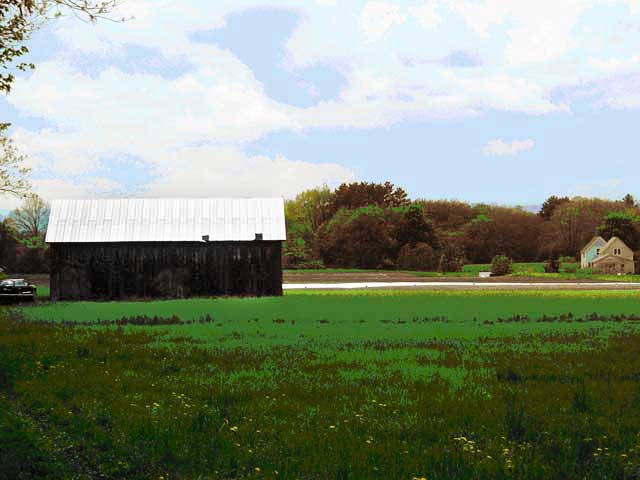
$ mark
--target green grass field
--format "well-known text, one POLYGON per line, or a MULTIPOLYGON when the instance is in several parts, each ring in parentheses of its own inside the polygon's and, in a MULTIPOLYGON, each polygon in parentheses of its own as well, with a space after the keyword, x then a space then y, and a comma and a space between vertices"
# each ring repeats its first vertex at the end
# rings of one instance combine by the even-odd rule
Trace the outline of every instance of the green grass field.
POLYGON ((29 320, 60 322, 68 321, 92 323, 100 320, 107 321, 129 316, 142 315, 163 317, 178 316, 182 321, 196 320, 208 314, 215 320, 212 324, 171 325, 164 328, 173 335, 184 336, 227 348, 245 346, 314 343, 320 341, 354 341, 417 340, 427 337, 462 339, 488 335, 497 336, 562 329, 584 328, 580 323, 509 322, 486 325, 482 322, 526 314, 533 319, 571 313, 577 317, 595 313, 606 315, 640 313, 640 293, 632 291, 556 291, 542 293, 537 291, 415 291, 364 290, 360 291, 292 291, 281 297, 174 300, 153 302, 102 302, 46 303, 20 310, 29 320))
POLYGON ((0 478, 52 478, 305 478, 384 479, 519 478, 635 478, 640 467, 640 293, 632 291, 472 291, 379 291, 293 292, 281 298, 239 299, 198 299, 182 301, 38 304, 0 312, 0 467, 0 478))

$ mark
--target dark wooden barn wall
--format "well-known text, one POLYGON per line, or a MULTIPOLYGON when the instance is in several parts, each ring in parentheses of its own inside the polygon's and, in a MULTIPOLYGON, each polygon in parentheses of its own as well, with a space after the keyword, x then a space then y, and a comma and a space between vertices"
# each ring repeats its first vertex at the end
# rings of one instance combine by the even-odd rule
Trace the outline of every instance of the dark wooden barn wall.
POLYGON ((51 264, 51 300, 109 299, 130 298, 178 298, 196 296, 271 296, 282 295, 281 242, 256 241, 252 242, 202 242, 96 243, 50 244, 51 264))

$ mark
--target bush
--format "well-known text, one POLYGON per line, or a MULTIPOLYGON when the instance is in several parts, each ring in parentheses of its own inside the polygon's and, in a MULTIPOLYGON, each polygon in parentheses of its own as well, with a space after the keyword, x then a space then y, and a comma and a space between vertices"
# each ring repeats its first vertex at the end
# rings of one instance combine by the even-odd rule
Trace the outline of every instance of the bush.
POLYGON ((561 263, 560 272, 563 273, 576 273, 578 270, 578 264, 573 262, 568 262, 564 263, 561 263))
POLYGON ((500 276, 510 274, 512 271, 513 262, 510 258, 503 255, 498 255, 493 258, 491 266, 491 271, 492 275, 500 276))
POLYGON ((429 271, 433 269, 434 255, 433 248, 429 245, 425 243, 417 243, 414 247, 408 244, 403 246, 400 251, 397 262, 399 269, 415 271, 429 271))
POLYGON ((382 261, 376 268, 380 270, 396 270, 397 266, 395 262, 388 258, 386 258, 382 260, 382 261))
POLYGON ((556 255, 552 254, 551 254, 547 262, 546 262, 544 267, 545 273, 558 273, 560 269, 560 261, 556 255))
POLYGON ((307 260, 309 261, 302 262, 298 264, 295 268, 300 269, 313 270, 317 270, 324 269, 325 267, 324 263, 320 260, 307 260))

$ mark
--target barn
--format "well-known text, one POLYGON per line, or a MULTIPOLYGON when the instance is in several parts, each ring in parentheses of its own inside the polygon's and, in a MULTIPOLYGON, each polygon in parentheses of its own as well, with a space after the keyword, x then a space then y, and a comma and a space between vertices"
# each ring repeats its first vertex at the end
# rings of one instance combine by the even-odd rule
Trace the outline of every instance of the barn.
POLYGON ((51 300, 106 300, 132 298, 184 298, 194 296, 282 296, 282 243, 286 238, 283 198, 212 198, 208 199, 113 199, 53 200, 46 238, 51 260, 51 300))

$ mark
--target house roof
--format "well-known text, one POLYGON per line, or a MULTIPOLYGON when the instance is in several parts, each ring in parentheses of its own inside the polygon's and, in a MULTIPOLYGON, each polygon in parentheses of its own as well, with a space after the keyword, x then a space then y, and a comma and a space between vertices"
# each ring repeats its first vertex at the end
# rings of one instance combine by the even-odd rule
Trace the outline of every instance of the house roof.
POLYGON ((620 243, 628 249, 631 250, 619 237, 614 236, 603 246, 601 250, 601 254, 606 254, 611 246, 616 242, 620 243))
POLYGON ((593 261, 594 264, 599 263, 606 259, 617 259, 626 261, 633 262, 633 253, 630 259, 628 256, 616 255, 610 251, 611 247, 617 242, 625 246, 631 253, 631 249, 618 237, 613 236, 601 249, 600 255, 596 257, 593 261))
POLYGON ((586 246, 581 250, 581 254, 588 250, 590 248, 591 248, 594 243, 599 240, 604 244, 608 243, 600 236, 594 236, 586 246))
POLYGON ((54 200, 51 205, 51 211, 46 238, 47 243, 145 242, 176 241, 203 241, 203 236, 209 235, 209 241, 254 241, 257 234, 262 234, 263 240, 281 241, 286 239, 284 200, 280 198, 217 198, 195 199, 110 199, 54 200))
POLYGON ((597 264, 603 261, 607 260, 611 260, 629 262, 634 262, 634 260, 627 257, 623 257, 618 255, 609 254, 605 254, 605 255, 600 256, 593 260, 593 264, 597 264))

